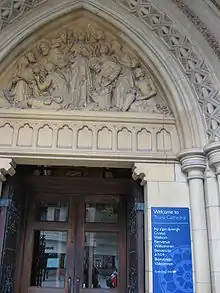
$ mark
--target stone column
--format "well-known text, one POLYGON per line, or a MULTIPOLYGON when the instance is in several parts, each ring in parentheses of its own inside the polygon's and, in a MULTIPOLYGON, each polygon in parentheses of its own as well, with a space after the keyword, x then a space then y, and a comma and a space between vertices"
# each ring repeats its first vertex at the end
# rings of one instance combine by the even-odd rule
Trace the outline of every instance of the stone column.
POLYGON ((220 242, 220 185, 220 142, 216 142, 205 146, 204 151, 208 158, 210 167, 207 172, 206 181, 206 203, 208 223, 208 230, 210 253, 211 274, 212 284, 212 292, 216 293, 220 292, 220 256, 219 252, 220 242), (211 168, 215 169, 213 172, 211 168))
POLYGON ((207 164, 206 159, 201 149, 192 149, 181 152, 177 157, 180 161, 182 165, 182 170, 187 174, 189 187, 190 199, 191 212, 192 232, 193 250, 195 275, 194 285, 195 283, 195 293, 207 293, 211 292, 210 270, 209 257, 209 252, 207 231, 206 214, 205 205, 204 182, 204 173, 207 164))

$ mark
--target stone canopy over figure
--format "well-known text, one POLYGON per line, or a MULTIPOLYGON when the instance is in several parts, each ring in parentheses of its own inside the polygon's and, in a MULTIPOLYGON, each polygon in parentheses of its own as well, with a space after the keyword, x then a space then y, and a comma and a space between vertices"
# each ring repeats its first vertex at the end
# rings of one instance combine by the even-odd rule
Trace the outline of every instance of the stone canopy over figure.
POLYGON ((50 34, 36 43, 26 52, 17 59, 16 63, 10 68, 11 72, 10 82, 7 82, 7 87, 1 87, 0 96, 0 107, 12 107, 24 109, 30 108, 34 109, 79 110, 137 112, 149 112, 170 115, 169 109, 159 95, 153 80, 140 60, 124 45, 115 37, 111 34, 103 30, 94 23, 84 22, 75 22, 72 26, 60 28, 58 32, 50 34))

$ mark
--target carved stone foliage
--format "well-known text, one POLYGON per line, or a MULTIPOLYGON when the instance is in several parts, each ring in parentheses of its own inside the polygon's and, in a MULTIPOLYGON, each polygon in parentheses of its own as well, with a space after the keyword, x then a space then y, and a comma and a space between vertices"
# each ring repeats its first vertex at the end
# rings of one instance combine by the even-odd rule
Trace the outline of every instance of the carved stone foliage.
POLYGON ((0 107, 30 108, 35 109, 76 110, 148 112, 170 115, 170 111, 163 100, 160 96, 155 83, 140 59, 115 37, 111 34, 103 30, 95 24, 82 19, 77 22, 68 25, 68 27, 63 27, 57 32, 51 34, 40 40, 21 56, 19 56, 16 62, 9 71, 7 80, 0 93, 0 107))
POLYGON ((41 4, 49 0, 2 0, 0 4, 0 30, 1 30, 6 26, 14 21, 19 18, 26 12, 41 4))
MULTIPOLYGON (((205 61, 203 57, 197 50, 190 39, 180 31, 170 16, 163 12, 149 1, 135 0, 114 0, 128 10, 131 13, 138 17, 165 43, 173 54, 175 58, 180 64, 184 70, 186 75, 192 84, 197 94, 201 109, 205 116, 207 125, 207 131, 210 141, 215 141, 220 140, 220 96, 219 89, 214 84, 211 70, 205 61)), ((181 1, 177 1, 172 0, 177 3, 181 1)))

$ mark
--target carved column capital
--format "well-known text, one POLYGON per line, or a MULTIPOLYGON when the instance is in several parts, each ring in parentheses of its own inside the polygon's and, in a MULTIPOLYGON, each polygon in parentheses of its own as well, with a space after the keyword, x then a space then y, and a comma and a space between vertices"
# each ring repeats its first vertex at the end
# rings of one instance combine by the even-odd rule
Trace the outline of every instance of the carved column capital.
POLYGON ((6 179, 6 177, 4 176, 8 175, 13 176, 15 173, 16 164, 15 163, 11 158, 0 158, 0 181, 5 181, 6 179))
POLYGON ((177 158, 180 162, 182 166, 182 171, 188 174, 188 179, 194 179, 198 178, 199 179, 203 179, 204 177, 204 172, 206 168, 207 165, 206 158, 202 149, 196 148, 195 149, 191 149, 185 150, 178 154, 177 157, 177 158))
POLYGON ((142 186, 146 184, 147 180, 146 179, 146 175, 145 164, 143 163, 134 163, 132 170, 133 171, 132 176, 133 179, 136 180, 140 179, 141 180, 141 184, 142 186))
POLYGON ((215 168, 216 172, 216 175, 219 175, 220 173, 220 142, 218 141, 219 142, 214 142, 209 144, 204 147, 204 152, 208 158, 210 166, 215 168))

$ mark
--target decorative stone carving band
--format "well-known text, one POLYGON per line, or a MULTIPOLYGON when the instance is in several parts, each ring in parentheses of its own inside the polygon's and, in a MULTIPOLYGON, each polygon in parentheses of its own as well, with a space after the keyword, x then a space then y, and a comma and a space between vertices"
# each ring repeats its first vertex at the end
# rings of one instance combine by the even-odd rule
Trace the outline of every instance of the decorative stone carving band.
MULTIPOLYGON (((180 10, 187 16, 187 18, 191 20, 191 21, 203 36, 215 53, 220 60, 220 43, 219 41, 206 25, 184 2, 183 0, 172 0, 173 3, 177 5, 180 10)), ((220 4, 218 0, 210 0, 219 8, 220 8, 220 4)))
POLYGON ((40 121, 34 119, 23 119, 25 115, 19 119, 2 119, 0 125, 0 137, 4 137, 4 141, 0 141, 0 153, 5 154, 12 154, 14 151, 27 154, 35 152, 38 154, 42 153, 62 155, 67 154, 72 155, 74 150, 75 157, 80 153, 90 156, 94 153, 104 156, 114 156, 124 158, 138 157, 142 160, 149 156, 153 156, 163 158, 167 157, 174 158, 180 147, 174 119, 164 124, 162 120, 156 124, 144 120, 136 121, 130 117, 121 121, 116 117, 114 122, 108 121, 106 117, 90 117, 90 122, 87 115, 87 119, 82 120, 82 115, 79 122, 79 116, 73 117, 69 116, 68 118, 64 115, 57 115, 49 117, 40 121))
POLYGON ((31 10, 37 6, 42 4, 48 1, 49 0, 2 0, 0 4, 0 31, 5 28, 8 24, 15 22, 16 20, 20 18, 27 12, 31 10))
POLYGON ((6 180, 5 176, 8 175, 13 176, 15 173, 16 164, 15 163, 12 159, 4 158, 0 158, 0 181, 4 181, 6 180))
POLYGON ((220 1, 218 0, 210 0, 212 1, 214 5, 216 5, 217 8, 220 9, 220 1))

